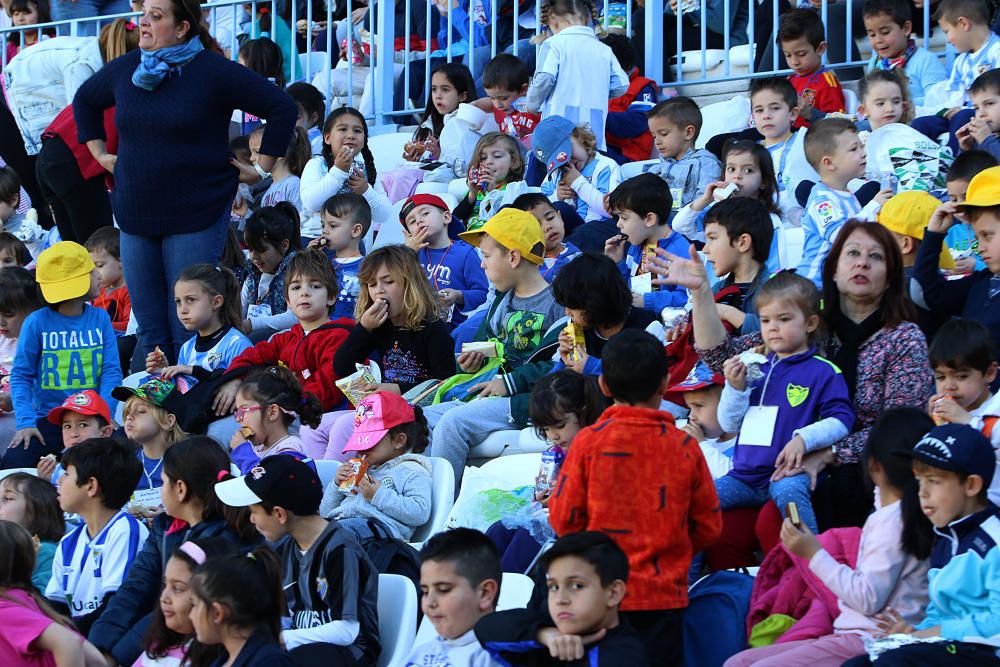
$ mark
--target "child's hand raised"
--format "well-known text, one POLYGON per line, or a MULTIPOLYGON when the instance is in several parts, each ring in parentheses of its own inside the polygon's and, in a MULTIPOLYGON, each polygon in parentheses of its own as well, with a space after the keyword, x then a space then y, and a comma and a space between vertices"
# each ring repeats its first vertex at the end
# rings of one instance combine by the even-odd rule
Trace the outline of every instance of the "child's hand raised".
POLYGON ((708 184, 703 194, 691 202, 691 207, 693 211, 701 211, 708 207, 714 200, 714 193, 716 189, 728 186, 728 184, 724 181, 719 180, 708 184))
POLYGON ((879 191, 873 198, 873 199, 881 205, 884 205, 895 193, 890 189, 887 189, 879 191))
POLYGON ((389 313, 389 301, 380 298, 375 300, 372 304, 363 314, 359 322, 366 330, 370 332, 375 330, 379 327, 387 320, 389 313))
POLYGON ((423 146, 426 152, 428 152, 433 159, 439 158, 441 151, 440 145, 438 139, 433 135, 429 135, 425 140, 423 146))
POLYGON ((599 641, 605 637, 607 631, 604 627, 589 635, 563 635, 555 627, 539 629, 537 636, 537 641, 548 649, 552 658, 561 661, 574 661, 583 659, 585 652, 585 647, 599 641))
POLYGON ((681 429, 693 438, 698 442, 701 442, 705 440, 705 436, 704 432, 700 426, 689 419, 685 425, 681 429))
POLYGON ((321 248, 325 246, 327 242, 325 237, 320 236, 312 239, 308 244, 307 247, 311 249, 321 248))
POLYGON ((353 149, 347 146, 343 146, 334 157, 334 166, 346 173, 350 173, 356 153, 353 149))
POLYGON ((724 361, 723 372, 727 383, 735 389, 742 392, 746 389, 746 378, 747 368, 745 364, 737 355, 724 361))
POLYGON ((240 162, 234 158, 230 158, 230 165, 236 168, 239 173, 239 182, 247 184, 254 184, 261 181, 262 177, 253 166, 240 162))
POLYGON ((672 254, 659 247, 656 250, 656 254, 647 258, 646 267, 648 271, 662 277, 651 280, 654 285, 677 285, 693 291, 708 286, 707 270, 693 244, 690 248, 690 256, 695 259, 686 258, 672 254))
POLYGON ((356 194, 363 195, 369 189, 370 185, 364 176, 357 174, 352 171, 349 176, 347 182, 348 187, 356 194))
POLYGON ((335 475, 335 484, 338 486, 342 484, 353 475, 354 469, 352 464, 344 462, 337 469, 335 475))
POLYGON ((958 204, 954 202, 945 202, 935 209, 928 222, 927 230, 934 232, 946 233, 954 223, 954 216, 958 210, 958 204))
POLYGON ((425 227, 418 227, 416 231, 411 233, 404 227, 404 233, 405 239, 404 244, 408 247, 415 251, 427 248, 429 244, 427 240, 429 233, 428 229, 425 227))
POLYGON ((970 120, 970 122, 955 131, 955 137, 961 150, 965 151, 973 149, 977 140, 974 138, 970 120))
POLYGON ((818 540, 808 527, 803 524, 801 528, 796 527, 789 518, 785 518, 781 527, 780 536, 783 546, 791 553, 807 560, 811 559, 822 547, 818 540))
POLYGON ((51 481, 53 475, 58 464, 57 463, 54 455, 50 454, 40 459, 37 464, 36 468, 37 476, 47 481, 51 481))
POLYGON ((957 424, 964 424, 968 425, 972 420, 972 416, 970 412, 961 407, 951 396, 944 394, 936 394, 929 400, 929 413, 936 423, 946 422, 957 424))
POLYGON ((423 154, 425 149, 422 143, 416 142, 408 142, 404 144, 403 155, 404 160, 412 162, 418 161, 423 154))
POLYGON ((627 237, 625 234, 618 234, 608 239, 605 244, 604 250, 604 254, 617 264, 624 260, 627 237))

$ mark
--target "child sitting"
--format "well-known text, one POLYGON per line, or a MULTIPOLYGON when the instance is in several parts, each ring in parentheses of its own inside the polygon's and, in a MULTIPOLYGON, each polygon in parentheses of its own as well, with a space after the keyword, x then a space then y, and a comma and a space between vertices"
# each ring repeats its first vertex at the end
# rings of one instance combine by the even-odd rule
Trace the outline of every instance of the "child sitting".
POLYGON ((776 41, 782 50, 788 65, 794 72, 788 77, 799 96, 798 115, 794 123, 794 128, 807 127, 814 121, 825 117, 830 112, 845 112, 845 100, 843 90, 835 74, 823 65, 822 58, 826 51, 825 30, 819 14, 811 9, 791 9, 782 15, 778 28, 776 41))
POLYGON ((128 291, 124 280, 120 255, 120 231, 114 227, 101 227, 86 240, 86 247, 89 252, 99 276, 99 295, 92 300, 92 305, 106 311, 111 319, 112 326, 119 335, 125 334, 131 312, 131 304, 128 291))
POLYGON ((35 568, 31 575, 31 583, 37 590, 44 591, 53 574, 52 563, 58 544, 65 532, 66 525, 55 488, 49 483, 29 473, 16 472, 0 479, 0 520, 13 522, 23 526, 37 543, 35 558, 35 568))
POLYGON ((578 219, 571 222, 571 230, 584 222, 609 218, 610 214, 604 208, 603 199, 621 183, 621 175, 617 162, 596 152, 596 140, 592 131, 586 126, 574 126, 572 122, 560 116, 550 116, 542 120, 536 128, 532 141, 535 155, 544 162, 547 175, 541 185, 541 191, 554 202, 566 202, 567 208, 563 210, 568 214, 575 212, 578 219))
POLYGON ((708 466, 713 479, 718 479, 732 470, 732 462, 737 434, 724 432, 718 421, 718 407, 725 382, 723 377, 713 373, 703 362, 697 362, 685 380, 669 388, 669 392, 681 394, 689 411, 687 422, 681 429, 697 440, 708 466))
POLYGON ((756 303, 763 338, 768 350, 767 361, 758 362, 759 373, 756 380, 749 380, 748 363, 738 356, 728 359, 724 366, 726 381, 719 407, 719 425, 727 432, 740 433, 733 459, 733 470, 725 477, 715 481, 722 509, 761 506, 770 498, 784 514, 788 502, 797 502, 802 522, 816 533, 818 529, 810 499, 809 476, 800 472, 789 477, 781 473, 786 470, 800 471, 802 459, 806 453, 826 448, 849 434, 855 419, 846 383, 839 369, 816 353, 812 340, 819 325, 820 293, 808 280, 793 273, 782 272, 769 280, 760 288, 756 303))
POLYGON ((10 377, 16 356, 17 342, 25 319, 33 312, 43 306, 33 275, 29 271, 16 267, 0 268, 0 442, 10 442, 16 429, 16 424, 10 387, 10 377))
POLYGON ((906 77, 914 104, 923 105, 925 91, 933 85, 948 78, 943 64, 938 57, 916 43, 912 36, 912 6, 905 0, 865 0, 863 7, 863 21, 873 53, 868 66, 868 72, 902 70, 906 77))
POLYGON ((453 216, 458 220, 450 226, 457 231, 463 223, 466 231, 475 231, 502 208, 528 190, 524 180, 525 164, 518 141, 509 135, 499 132, 492 132, 483 136, 475 146, 467 178, 468 194, 454 209, 453 216))
POLYGON ((301 246, 299 231, 299 218, 297 210, 289 202, 282 202, 275 206, 261 208, 248 219, 243 233, 250 257, 246 263, 247 275, 240 294, 243 318, 242 331, 254 342, 266 340, 276 332, 285 330, 295 323, 295 315, 289 311, 285 296, 285 287, 288 266, 301 246))
POLYGON ((431 464, 421 453, 427 448, 429 430, 421 408, 410 406, 401 396, 387 392, 375 392, 361 401, 356 412, 354 432, 344 447, 344 453, 365 462, 369 473, 354 480, 353 487, 345 492, 341 487, 350 486, 356 470, 350 461, 338 467, 335 479, 324 491, 320 513, 363 539, 379 535, 373 532, 372 524, 387 530, 392 537, 408 541, 414 530, 429 520, 431 505, 431 464))
POLYGON ((610 33, 603 36, 601 41, 611 48, 619 64, 628 76, 629 82, 628 88, 624 94, 609 101, 606 135, 608 147, 607 154, 621 165, 648 160, 652 157, 654 146, 645 114, 655 105, 659 97, 659 87, 656 82, 640 74, 640 69, 635 65, 636 51, 631 39, 621 34, 610 33))
POLYGON ((0 269, 10 267, 27 267, 32 261, 32 257, 25 243, 9 232, 0 232, 0 269))
POLYGON ((305 129, 313 157, 321 155, 324 143, 322 127, 325 111, 325 96, 314 86, 305 82, 297 82, 287 86, 286 91, 296 104, 299 110, 298 126, 305 129))
POLYGON ((427 276, 440 303, 448 312, 447 321, 456 326, 467 320, 464 312, 475 311, 486 299, 488 284, 475 249, 467 243, 450 239, 447 231, 453 217, 448 206, 439 196, 432 194, 417 194, 407 199, 401 208, 399 218, 406 235, 406 246, 416 252, 421 266, 426 271, 427 276))
POLYGON ((823 263, 841 227, 851 218, 871 220, 881 205, 893 194, 890 190, 882 190, 864 208, 846 187, 851 180, 863 177, 865 172, 865 150, 858 137, 856 128, 849 120, 842 118, 824 118, 811 125, 805 139, 805 150, 808 161, 820 175, 820 181, 811 190, 802 215, 802 224, 805 234, 802 258, 797 270, 799 274, 813 281, 817 287, 821 287, 821 275, 823 263))
POLYGON ((532 72, 528 64, 515 55, 503 53, 499 53, 488 62, 482 74, 482 86, 487 95, 494 118, 500 130, 518 139, 526 149, 530 149, 530 137, 541 118, 541 114, 526 111, 526 97, 532 72))
POLYGON ((11 234, 24 243, 32 256, 37 256, 42 251, 45 232, 37 223, 37 214, 32 212, 29 199, 21 186, 21 182, 17 174, 10 168, 0 163, 0 230, 11 234))
POLYGON ((979 75, 972 83, 968 90, 975 114, 968 123, 957 131, 956 136, 960 148, 964 151, 974 148, 985 151, 995 158, 1000 158, 1000 138, 996 134, 1000 129, 1000 109, 998 105, 1000 94, 1000 71, 990 70, 979 75))
POLYGON ((349 192, 333 196, 324 203, 321 214, 322 226, 321 235, 309 243, 309 248, 321 247, 332 263, 340 289, 331 317, 353 319, 360 288, 358 272, 364 257, 361 244, 372 223, 372 213, 369 204, 362 196, 349 192))
MULTIPOLYGON (((953 216, 955 220, 945 236, 944 244, 954 259, 955 267, 949 272, 953 275, 967 275, 986 268, 985 262, 976 250, 978 246, 972 226, 968 221, 964 210, 957 210, 953 216)), ((998 165, 997 159, 984 151, 973 149, 962 153, 956 157, 948 171, 946 181, 948 200, 961 206, 964 202, 969 184, 972 178, 981 171, 998 165)))
POLYGON ((71 392, 64 387, 72 387, 77 390, 96 389, 112 405, 111 390, 120 385, 122 379, 114 329, 106 312, 89 305, 88 301, 98 294, 98 275, 87 249, 73 242, 60 242, 43 252, 37 261, 36 280, 48 307, 34 312, 26 318, 22 327, 10 383, 13 406, 18 429, 4 457, 2 467, 33 467, 42 456, 62 450, 62 439, 57 429, 44 418, 51 409, 61 404, 71 392))
MULTIPOLYGON (((887 610, 877 628, 884 635, 903 633, 918 638, 939 637, 945 641, 914 643, 880 653, 878 666, 897 667, 901 665, 944 663, 950 664, 999 665, 995 646, 988 644, 1000 622, 993 604, 997 584, 992 565, 1000 555, 990 533, 999 511, 987 498, 987 489, 993 480, 996 456, 988 440, 974 429, 964 425, 946 424, 934 428, 905 455, 913 459, 913 471, 919 485, 921 509, 933 525, 938 538, 931 554, 928 578, 929 603, 916 608, 914 616, 924 611, 923 620, 915 625, 895 610, 887 610)), ((864 665, 873 664, 865 657, 853 664, 864 665)))
POLYGON ((605 411, 600 420, 577 435, 560 472, 559 485, 549 501, 551 524, 557 535, 596 529, 613 534, 628 557, 630 593, 621 604, 626 616, 643 639, 647 654, 659 664, 680 664, 683 648, 681 613, 687 605, 687 577, 692 555, 709 546, 720 535, 721 521, 718 501, 704 457, 682 454, 693 442, 674 426, 673 416, 659 410, 662 396, 670 386, 666 357, 662 343, 646 332, 628 330, 613 337, 604 348, 600 390, 616 403, 605 411), (621 503, 621 479, 629 479, 631 502, 621 503))
MULTIPOLYGON (((507 610, 486 616, 476 624, 475 633, 483 647, 501 664, 543 666, 565 664, 583 659, 589 665, 627 665, 642 667, 653 663, 641 632, 637 632, 629 621, 629 615, 621 610, 627 591, 627 582, 633 569, 624 551, 607 535, 596 531, 582 531, 566 535, 557 541, 540 559, 540 566, 545 572, 545 586, 548 592, 546 609, 507 610)), ((658 654, 658 664, 676 664, 667 660, 669 654, 658 654)), ((679 655, 681 647, 674 644, 670 655, 679 655)))
POLYGON ((866 641, 882 635, 881 613, 886 610, 899 615, 909 623, 916 622, 927 604, 927 573, 934 533, 921 508, 922 501, 910 462, 903 457, 934 425, 915 408, 896 408, 885 412, 871 430, 866 444, 863 460, 876 491, 876 507, 862 528, 856 568, 837 562, 808 528, 796 525, 786 517, 781 530, 781 538, 787 552, 807 561, 809 570, 838 598, 839 612, 833 623, 833 633, 814 639, 781 642, 745 651, 729 659, 725 667, 777 667, 793 664, 808 664, 820 667, 839 667, 848 657, 866 655, 866 641))
POLYGON ((605 254, 618 264, 621 274, 628 280, 634 306, 647 309, 658 315, 664 307, 680 307, 687 302, 686 290, 668 286, 654 286, 646 266, 647 259, 660 247, 676 255, 688 256, 690 243, 682 236, 673 232, 668 223, 671 212, 671 195, 654 174, 645 173, 626 180, 611 193, 609 203, 613 214, 618 217, 617 227, 623 233, 608 240, 605 246, 605 254))
POLYGON ((316 472, 306 463, 288 455, 276 455, 263 460, 243 477, 223 481, 216 485, 216 494, 226 505, 250 508, 251 520, 262 536, 277 547, 285 599, 290 625, 280 633, 282 644, 300 664, 372 665, 379 650, 377 615, 377 572, 360 545, 338 522, 325 520, 318 512, 324 491, 316 472))
MULTIPOLYGON (((110 411, 104 400, 94 390, 86 390, 69 395, 61 405, 54 408, 47 414, 47 420, 61 429, 63 448, 68 449, 92 438, 110 438, 114 430, 110 411)), ((55 484, 64 473, 64 469, 57 461, 54 453, 41 458, 38 462, 36 470, 38 476, 55 484)))
POLYGON ((404 144, 403 159, 412 162, 435 160, 442 156, 442 149, 439 143, 445 124, 454 117, 454 113, 463 102, 471 102, 476 94, 476 85, 471 73, 466 66, 458 62, 448 62, 439 64, 432 72, 430 78, 430 94, 426 96, 427 101, 425 111, 420 125, 415 132, 411 141, 404 144))
MULTIPOLYGON (((692 99, 685 97, 675 97, 659 103, 647 113, 648 125, 661 161, 651 172, 660 176, 668 185, 671 197, 673 212, 692 201, 705 190, 709 183, 718 180, 721 170, 720 164, 714 155, 703 149, 695 149, 695 142, 700 132, 703 120, 699 107, 692 99)), ((664 218, 663 225, 668 221, 664 218)))
POLYGON ((417 665, 486 665, 490 660, 489 655, 476 638, 473 629, 479 620, 495 612, 502 574, 501 561, 493 544, 480 532, 460 527, 438 533, 425 542, 420 552, 421 611, 432 622, 437 636, 432 641, 412 647, 406 664, 417 665))
POLYGON ((297 436, 289 433, 289 429, 297 418, 303 425, 317 426, 322 415, 322 409, 315 396, 303 392, 296 376, 289 370, 281 366, 273 366, 266 368, 258 368, 247 375, 240 385, 236 400, 235 418, 240 427, 229 443, 233 462, 242 473, 247 473, 264 458, 284 453, 304 458, 302 440, 297 436))
POLYGON ((545 195, 538 193, 527 193, 518 197, 513 203, 512 207, 531 213, 541 225, 544 239, 545 249, 544 261, 539 270, 545 280, 551 283, 566 264, 580 254, 580 249, 566 239, 566 227, 560 212, 545 195))
POLYGON ((133 561, 148 533, 142 522, 121 509, 128 501, 142 476, 142 466, 129 445, 109 438, 99 438, 86 441, 66 451, 62 462, 66 472, 59 480, 59 503, 63 511, 78 514, 83 522, 62 538, 53 561, 53 575, 45 591, 45 597, 67 612, 81 631, 87 632, 92 624, 104 611, 109 601, 125 581, 133 561))

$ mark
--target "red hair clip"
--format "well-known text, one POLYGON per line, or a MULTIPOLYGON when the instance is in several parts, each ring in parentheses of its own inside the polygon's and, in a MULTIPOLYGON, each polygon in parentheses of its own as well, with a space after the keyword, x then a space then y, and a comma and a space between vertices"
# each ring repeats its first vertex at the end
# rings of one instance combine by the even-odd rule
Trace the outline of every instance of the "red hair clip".
POLYGON ((223 469, 217 473, 217 482, 224 481, 227 477, 231 477, 231 471, 223 469))
POLYGON ((125 29, 130 32, 134 30, 137 27, 135 23, 131 21, 130 21, 125 24, 125 29))

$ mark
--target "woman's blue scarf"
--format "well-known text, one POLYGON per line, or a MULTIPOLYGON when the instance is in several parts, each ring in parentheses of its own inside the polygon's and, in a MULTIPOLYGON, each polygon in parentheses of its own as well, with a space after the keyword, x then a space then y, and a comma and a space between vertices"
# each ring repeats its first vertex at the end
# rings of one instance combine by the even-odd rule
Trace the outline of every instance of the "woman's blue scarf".
POLYGON ((140 63, 132 74, 132 83, 136 86, 148 91, 152 91, 160 85, 171 69, 180 67, 194 58, 204 47, 199 37, 195 36, 186 42, 153 51, 140 50, 140 63))

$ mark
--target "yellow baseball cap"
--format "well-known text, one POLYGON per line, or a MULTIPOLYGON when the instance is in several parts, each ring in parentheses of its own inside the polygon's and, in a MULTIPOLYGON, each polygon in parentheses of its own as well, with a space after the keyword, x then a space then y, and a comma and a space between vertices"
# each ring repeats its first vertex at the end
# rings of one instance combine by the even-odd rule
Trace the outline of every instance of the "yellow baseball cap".
POLYGON ((476 229, 459 234, 460 238, 472 245, 478 247, 483 234, 488 235, 498 243, 511 250, 518 250, 523 258, 537 265, 543 264, 544 260, 542 256, 533 252, 536 246, 544 247, 544 238, 541 226, 537 219, 529 213, 507 206, 476 229))
MULTIPOLYGON (((922 240, 929 221, 934 211, 940 206, 942 202, 927 192, 919 190, 912 190, 898 193, 890 198, 882 207, 877 216, 877 222, 889 230, 898 234, 922 240)), ((939 260, 939 268, 948 269, 954 268, 954 261, 948 248, 943 246, 939 260)))
POLYGON ((985 169, 974 176, 968 186, 965 200, 961 205, 967 207, 988 207, 1000 205, 1000 166, 985 169))
POLYGON ((47 302, 53 304, 85 296, 90 288, 90 275, 95 266, 87 249, 78 243, 67 241, 62 241, 45 250, 39 255, 36 266, 36 281, 40 286, 43 296, 47 302))

